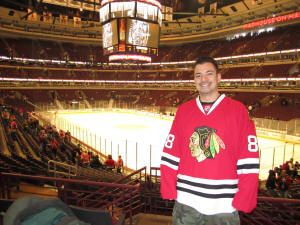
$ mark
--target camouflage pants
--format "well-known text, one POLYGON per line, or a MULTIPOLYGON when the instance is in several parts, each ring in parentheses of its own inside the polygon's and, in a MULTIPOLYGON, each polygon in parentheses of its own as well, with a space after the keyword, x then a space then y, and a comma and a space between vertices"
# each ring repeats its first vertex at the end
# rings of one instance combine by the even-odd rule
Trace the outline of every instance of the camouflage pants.
POLYGON ((240 225, 240 223, 238 211, 236 211, 232 213, 224 213, 212 215, 205 215, 200 213, 193 208, 186 205, 180 203, 176 201, 173 210, 173 225, 240 225))

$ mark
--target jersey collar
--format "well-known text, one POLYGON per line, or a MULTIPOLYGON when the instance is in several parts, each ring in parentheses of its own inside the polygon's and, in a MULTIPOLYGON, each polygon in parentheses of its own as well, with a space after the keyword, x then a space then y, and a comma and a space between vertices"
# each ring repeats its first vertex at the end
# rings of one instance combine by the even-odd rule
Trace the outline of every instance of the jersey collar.
POLYGON ((199 95, 196 99, 196 102, 198 107, 204 115, 209 115, 217 106, 225 97, 225 94, 221 94, 223 95, 220 95, 216 101, 214 103, 210 109, 206 114, 204 110, 204 109, 200 101, 199 95))

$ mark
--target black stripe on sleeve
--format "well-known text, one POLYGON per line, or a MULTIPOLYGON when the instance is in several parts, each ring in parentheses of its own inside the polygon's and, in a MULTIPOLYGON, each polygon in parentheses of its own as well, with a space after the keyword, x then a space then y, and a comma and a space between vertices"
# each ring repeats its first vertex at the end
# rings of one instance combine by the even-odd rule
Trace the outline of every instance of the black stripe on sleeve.
POLYGON ((176 166, 178 166, 179 163, 164 156, 162 156, 161 161, 164 161, 176 166))
POLYGON ((239 170, 244 169, 259 169, 259 164, 245 164, 243 165, 237 165, 237 169, 239 170))

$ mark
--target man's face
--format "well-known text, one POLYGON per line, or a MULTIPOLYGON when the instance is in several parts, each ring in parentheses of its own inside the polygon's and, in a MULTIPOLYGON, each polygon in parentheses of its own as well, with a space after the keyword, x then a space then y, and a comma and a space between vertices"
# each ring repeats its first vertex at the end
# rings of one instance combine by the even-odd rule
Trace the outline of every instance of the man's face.
POLYGON ((221 80, 221 74, 217 73, 216 69, 212 63, 208 62, 206 63, 196 65, 195 69, 194 70, 194 80, 196 88, 198 91, 200 95, 200 97, 204 96, 209 98, 217 98, 218 94, 218 84, 221 80))

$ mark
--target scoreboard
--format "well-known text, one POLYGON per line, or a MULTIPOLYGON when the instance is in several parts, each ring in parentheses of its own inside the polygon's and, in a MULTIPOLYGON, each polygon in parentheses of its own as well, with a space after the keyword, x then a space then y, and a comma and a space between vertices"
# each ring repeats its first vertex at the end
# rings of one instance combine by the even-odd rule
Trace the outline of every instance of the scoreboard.
POLYGON ((157 56, 158 52, 160 29, 162 18, 160 3, 156 0, 122 1, 115 2, 117 1, 102 1, 103 6, 100 9, 100 20, 102 27, 102 39, 104 56, 105 55, 109 56, 110 61, 133 60, 151 62, 151 56, 157 56))

